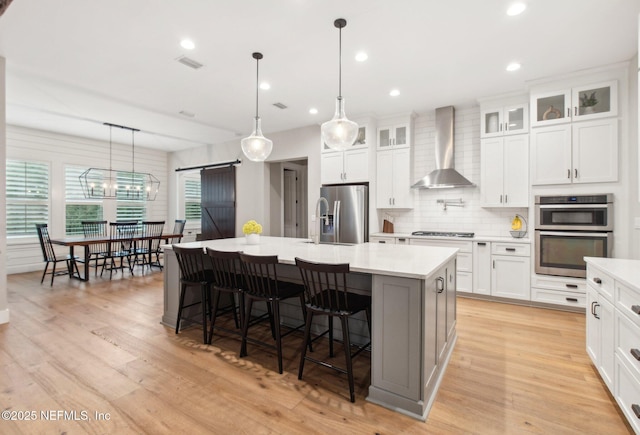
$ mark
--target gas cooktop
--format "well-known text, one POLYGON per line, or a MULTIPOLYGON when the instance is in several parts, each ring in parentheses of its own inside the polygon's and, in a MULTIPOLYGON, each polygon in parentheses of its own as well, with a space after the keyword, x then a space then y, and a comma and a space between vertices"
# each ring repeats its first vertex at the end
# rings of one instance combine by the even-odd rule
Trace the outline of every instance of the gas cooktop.
POLYGON ((427 231, 416 231, 411 234, 414 235, 422 236, 445 237, 450 237, 471 238, 475 237, 473 232, 449 232, 427 231))

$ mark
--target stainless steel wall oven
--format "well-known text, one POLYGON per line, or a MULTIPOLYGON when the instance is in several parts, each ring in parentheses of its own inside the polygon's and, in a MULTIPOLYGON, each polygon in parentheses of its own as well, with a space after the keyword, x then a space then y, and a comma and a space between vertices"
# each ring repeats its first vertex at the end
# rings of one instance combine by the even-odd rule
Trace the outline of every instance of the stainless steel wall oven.
POLYGON ((586 277, 586 265, 583 259, 585 256, 598 257, 611 257, 613 245, 613 194, 601 194, 599 195, 563 196, 535 196, 535 215, 535 272, 539 274, 575 277, 586 277))

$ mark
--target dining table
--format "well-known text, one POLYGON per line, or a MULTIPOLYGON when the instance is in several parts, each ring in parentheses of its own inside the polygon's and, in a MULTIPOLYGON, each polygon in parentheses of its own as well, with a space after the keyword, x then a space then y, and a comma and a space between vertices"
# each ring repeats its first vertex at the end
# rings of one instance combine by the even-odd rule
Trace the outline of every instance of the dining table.
MULTIPOLYGON (((116 241, 122 242, 131 241, 136 243, 148 241, 150 247, 152 241, 156 239, 164 240, 168 244, 170 239, 183 237, 183 234, 162 234, 160 237, 154 236, 135 235, 131 237, 112 238, 108 236, 93 236, 89 237, 81 236, 72 236, 60 238, 52 238, 51 243, 57 245, 65 246, 69 247, 69 255, 73 263, 84 262, 83 274, 74 274, 70 277, 84 281, 89 281, 89 261, 87 261, 91 245, 116 241), (82 247, 84 251, 84 255, 81 261, 75 255, 75 247, 82 247)), ((152 252, 149 248, 149 264, 151 261, 152 252)))

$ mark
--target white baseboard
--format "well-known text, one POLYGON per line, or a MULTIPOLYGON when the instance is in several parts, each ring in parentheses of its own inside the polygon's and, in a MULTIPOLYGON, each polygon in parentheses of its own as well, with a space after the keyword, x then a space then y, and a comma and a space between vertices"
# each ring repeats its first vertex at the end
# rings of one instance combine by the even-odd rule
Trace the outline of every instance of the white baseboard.
POLYGON ((8 309, 2 310, 0 312, 0 324, 1 324, 9 323, 9 309, 7 308, 8 309))

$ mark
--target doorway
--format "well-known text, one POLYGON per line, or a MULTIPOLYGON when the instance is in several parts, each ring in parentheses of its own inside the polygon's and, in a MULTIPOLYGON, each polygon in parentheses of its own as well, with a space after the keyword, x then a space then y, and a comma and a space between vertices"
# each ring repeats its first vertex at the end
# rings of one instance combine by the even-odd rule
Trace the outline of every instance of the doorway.
POLYGON ((270 164, 271 181, 270 208, 270 227, 271 235, 276 236, 300 238, 308 238, 307 219, 308 214, 307 185, 307 160, 297 160, 270 164))

